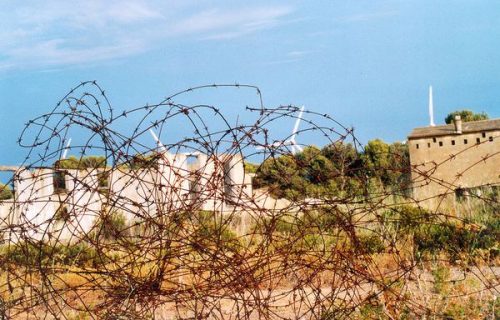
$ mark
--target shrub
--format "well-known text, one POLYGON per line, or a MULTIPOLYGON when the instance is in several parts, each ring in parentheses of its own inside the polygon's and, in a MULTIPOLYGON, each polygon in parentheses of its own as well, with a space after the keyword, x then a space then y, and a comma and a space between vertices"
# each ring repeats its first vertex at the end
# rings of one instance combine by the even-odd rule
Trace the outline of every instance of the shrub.
POLYGON ((365 254, 371 254, 380 253, 384 252, 385 248, 384 242, 383 241, 380 236, 374 233, 370 233, 372 234, 362 234, 357 237, 358 242, 359 246, 359 251, 365 254))
POLYGON ((252 163, 248 162, 244 162, 244 167, 245 173, 256 173, 260 165, 252 163))
POLYGON ((79 158, 79 159, 74 156, 69 157, 69 158, 56 161, 54 165, 56 168, 63 169, 87 169, 106 168, 106 158, 103 156, 87 156, 79 158))
POLYGON ((6 261, 13 263, 18 266, 32 267, 34 265, 40 265, 46 267, 53 265, 77 266, 81 267, 90 264, 96 265, 97 260, 100 260, 94 248, 84 243, 61 245, 56 246, 41 242, 37 243, 27 242, 21 242, 7 247, 8 246, 3 247, 2 255, 6 261))
POLYGON ((435 293, 441 294, 445 294, 448 287, 448 283, 450 276, 450 271, 448 267, 442 265, 438 265, 433 271, 432 269, 432 274, 434 278, 434 284, 433 288, 435 293))
POLYGON ((94 231, 91 237, 94 238, 100 238, 106 240, 115 240, 123 236, 128 235, 130 230, 127 224, 125 216, 121 213, 114 210, 113 212, 101 214, 94 227, 94 231))
POLYGON ((241 245, 237 235, 230 228, 230 221, 225 220, 214 217, 216 213, 207 211, 201 211, 197 213, 197 220, 193 226, 195 229, 196 246, 211 247, 215 247, 218 249, 233 251, 238 251, 241 245))
POLYGON ((0 183, 0 201, 5 200, 12 199, 13 197, 13 192, 9 186, 0 183))
POLYGON ((460 226, 450 222, 445 222, 440 224, 430 225, 425 225, 418 229, 414 237, 414 243, 416 247, 416 251, 421 254, 426 252, 433 254, 442 251, 446 252, 452 259, 458 259, 460 255, 466 253, 470 258, 479 250, 487 250, 495 258, 498 254, 498 250, 497 246, 500 233, 500 222, 495 221, 480 230, 469 225, 460 226))

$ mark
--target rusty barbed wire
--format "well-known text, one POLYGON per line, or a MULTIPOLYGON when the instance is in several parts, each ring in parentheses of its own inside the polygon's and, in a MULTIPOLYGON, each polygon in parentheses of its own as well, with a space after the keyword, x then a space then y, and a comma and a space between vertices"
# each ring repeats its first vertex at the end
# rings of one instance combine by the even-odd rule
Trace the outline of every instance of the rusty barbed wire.
MULTIPOLYGON (((498 188, 493 185, 482 186, 482 193, 469 192, 466 205, 454 199, 451 207, 443 204, 461 188, 457 181, 442 181, 434 172, 447 162, 410 166, 406 145, 397 145, 395 150, 371 150, 374 159, 355 137, 353 128, 345 127, 330 116, 294 106, 265 107, 259 87, 238 84, 201 86, 180 91, 157 103, 118 112, 95 80, 75 86, 50 112, 27 122, 18 143, 28 151, 23 165, 12 170, 12 197, 0 202, 2 244, 0 255, 0 313, 4 318, 25 319, 381 319, 452 317, 459 314, 494 318, 498 313, 498 188), (242 108, 250 116, 233 124, 216 105, 180 103, 193 92, 218 89, 256 91, 256 105, 242 108), (432 182, 444 187, 444 191, 425 199, 416 197, 412 191, 432 182), (290 135, 276 135, 279 123, 298 123, 290 135), (322 148, 301 145, 295 140, 302 136, 322 148), (439 205, 428 207, 427 200, 436 200, 439 205), (459 210, 478 213, 462 215, 459 210)), ((498 152, 481 160, 498 162, 498 152)), ((465 172, 480 162, 470 163, 465 172)))

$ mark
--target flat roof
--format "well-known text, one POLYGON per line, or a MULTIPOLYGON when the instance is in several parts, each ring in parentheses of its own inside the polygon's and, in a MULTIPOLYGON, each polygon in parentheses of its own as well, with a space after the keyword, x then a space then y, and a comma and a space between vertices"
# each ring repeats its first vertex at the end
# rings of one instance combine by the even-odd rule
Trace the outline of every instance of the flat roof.
MULTIPOLYGON (((456 135, 454 123, 451 124, 434 126, 422 127, 413 129, 413 130, 408 137, 408 139, 416 139, 421 138, 443 136, 452 135, 456 135)), ((483 120, 480 121, 462 122, 462 134, 472 133, 479 132, 500 130, 500 117, 499 119, 483 120)))

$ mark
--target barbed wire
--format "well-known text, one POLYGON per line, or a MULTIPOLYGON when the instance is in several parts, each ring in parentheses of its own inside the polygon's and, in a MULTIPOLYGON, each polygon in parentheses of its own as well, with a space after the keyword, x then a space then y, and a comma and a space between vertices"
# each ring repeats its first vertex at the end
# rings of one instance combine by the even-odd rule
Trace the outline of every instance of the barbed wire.
MULTIPOLYGON (((406 146, 400 145, 401 151, 374 151, 375 160, 369 160, 368 152, 355 137, 353 128, 345 127, 330 116, 295 106, 265 107, 259 87, 238 84, 200 86, 177 92, 158 103, 118 112, 112 106, 103 89, 93 80, 74 87, 50 112, 27 122, 17 143, 28 150, 23 164, 12 173, 12 198, 0 202, 2 244, 0 258, 0 314, 7 319, 266 319, 427 318, 451 316, 468 302, 470 307, 465 311, 493 318, 498 309, 498 187, 482 186, 483 193, 470 193, 466 205, 454 199, 452 209, 442 203, 461 188, 457 181, 443 181, 434 174, 446 161, 429 166, 410 166, 406 146), (233 125, 219 106, 179 103, 193 92, 218 89, 256 91, 257 105, 243 108, 251 115, 233 125), (445 189, 425 200, 415 196, 411 190, 427 186, 433 180, 445 189), (291 134, 275 137, 280 125, 296 122, 303 125, 291 134), (298 144, 299 138, 325 147, 319 148, 298 144), (436 200, 439 205, 429 208, 426 200, 436 200), (475 214, 464 216, 456 213, 462 209, 475 214), (376 159, 391 156, 387 164, 376 159), (162 140, 168 130, 177 132, 162 140)), ((498 160, 498 151, 464 168, 462 174, 480 163, 498 160)))

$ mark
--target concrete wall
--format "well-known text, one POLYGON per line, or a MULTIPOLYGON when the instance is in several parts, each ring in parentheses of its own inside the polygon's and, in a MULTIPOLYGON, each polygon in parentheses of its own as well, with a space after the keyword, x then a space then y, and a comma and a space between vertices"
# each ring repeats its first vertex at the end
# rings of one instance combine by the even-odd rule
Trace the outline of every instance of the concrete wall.
POLYGON ((456 188, 469 188, 500 183, 500 131, 482 132, 450 135, 438 137, 431 137, 415 139, 409 139, 408 143, 412 168, 413 194, 414 198, 420 201, 422 205, 430 209, 435 209, 439 206, 443 205, 443 201, 448 203, 450 197, 454 197, 456 188))
POLYGON ((153 171, 145 169, 132 170, 116 168, 110 175, 109 181, 110 181, 108 201, 109 208, 118 208, 128 221, 132 221, 142 217, 144 218, 153 216, 157 214, 156 205, 158 198, 158 191, 156 187, 157 177, 157 170, 153 171))
POLYGON ((15 203, 0 203, 0 221, 14 221, 25 228, 16 231, 17 241, 27 237, 46 240, 71 241, 91 232, 100 213, 112 210, 124 214, 126 220, 130 222, 157 217, 178 210, 205 210, 215 212, 243 212, 247 209, 257 209, 258 203, 254 201, 250 175, 245 174, 243 158, 238 155, 222 155, 217 157, 198 154, 195 164, 188 165, 186 155, 165 153, 158 161, 157 165, 133 170, 118 166, 108 171, 109 190, 103 192, 99 182, 99 176, 105 169, 89 170, 64 170, 65 189, 55 189, 54 182, 55 169, 43 168, 31 170, 21 169, 17 172, 14 180, 15 194, 15 203), (64 217, 59 216, 64 211, 64 217))
POLYGON ((25 227, 23 231, 18 234, 22 237, 29 237, 37 239, 47 239, 51 236, 50 231, 50 221, 59 206, 59 202, 58 195, 54 194, 53 177, 53 169, 36 169, 32 171, 23 169, 16 173, 16 178, 14 181, 14 186, 16 194, 16 207, 14 220, 25 227))
POLYGON ((10 200, 0 201, 0 241, 3 240, 9 239, 12 231, 11 226, 13 223, 12 219, 14 218, 14 201, 10 200))
POLYGON ((251 201, 252 197, 252 188, 250 176, 247 176, 244 170, 244 161, 240 155, 232 155, 230 156, 226 156, 224 160, 224 177, 226 200, 231 204, 236 206, 251 201))
POLYGON ((68 220, 59 219, 53 222, 52 232, 60 240, 70 240, 77 239, 83 234, 87 234, 91 232, 97 218, 101 211, 104 200, 104 196, 99 191, 99 170, 66 170, 65 178, 66 182, 66 192, 62 192, 58 194, 59 205, 58 209, 62 210, 64 207, 67 212, 68 220))
POLYGON ((190 177, 192 194, 191 197, 191 204, 194 209, 213 211, 220 211, 223 206, 224 198, 224 164, 219 158, 209 157, 203 154, 198 154, 196 162, 191 168, 191 173, 190 177))
POLYGON ((110 179, 109 206, 121 210, 128 221, 150 217, 152 218, 181 208, 185 208, 191 202, 190 187, 190 172, 187 165, 186 156, 180 154, 174 155, 166 153, 158 161, 157 166, 142 168, 131 170, 127 168, 115 168, 110 175, 110 179))

